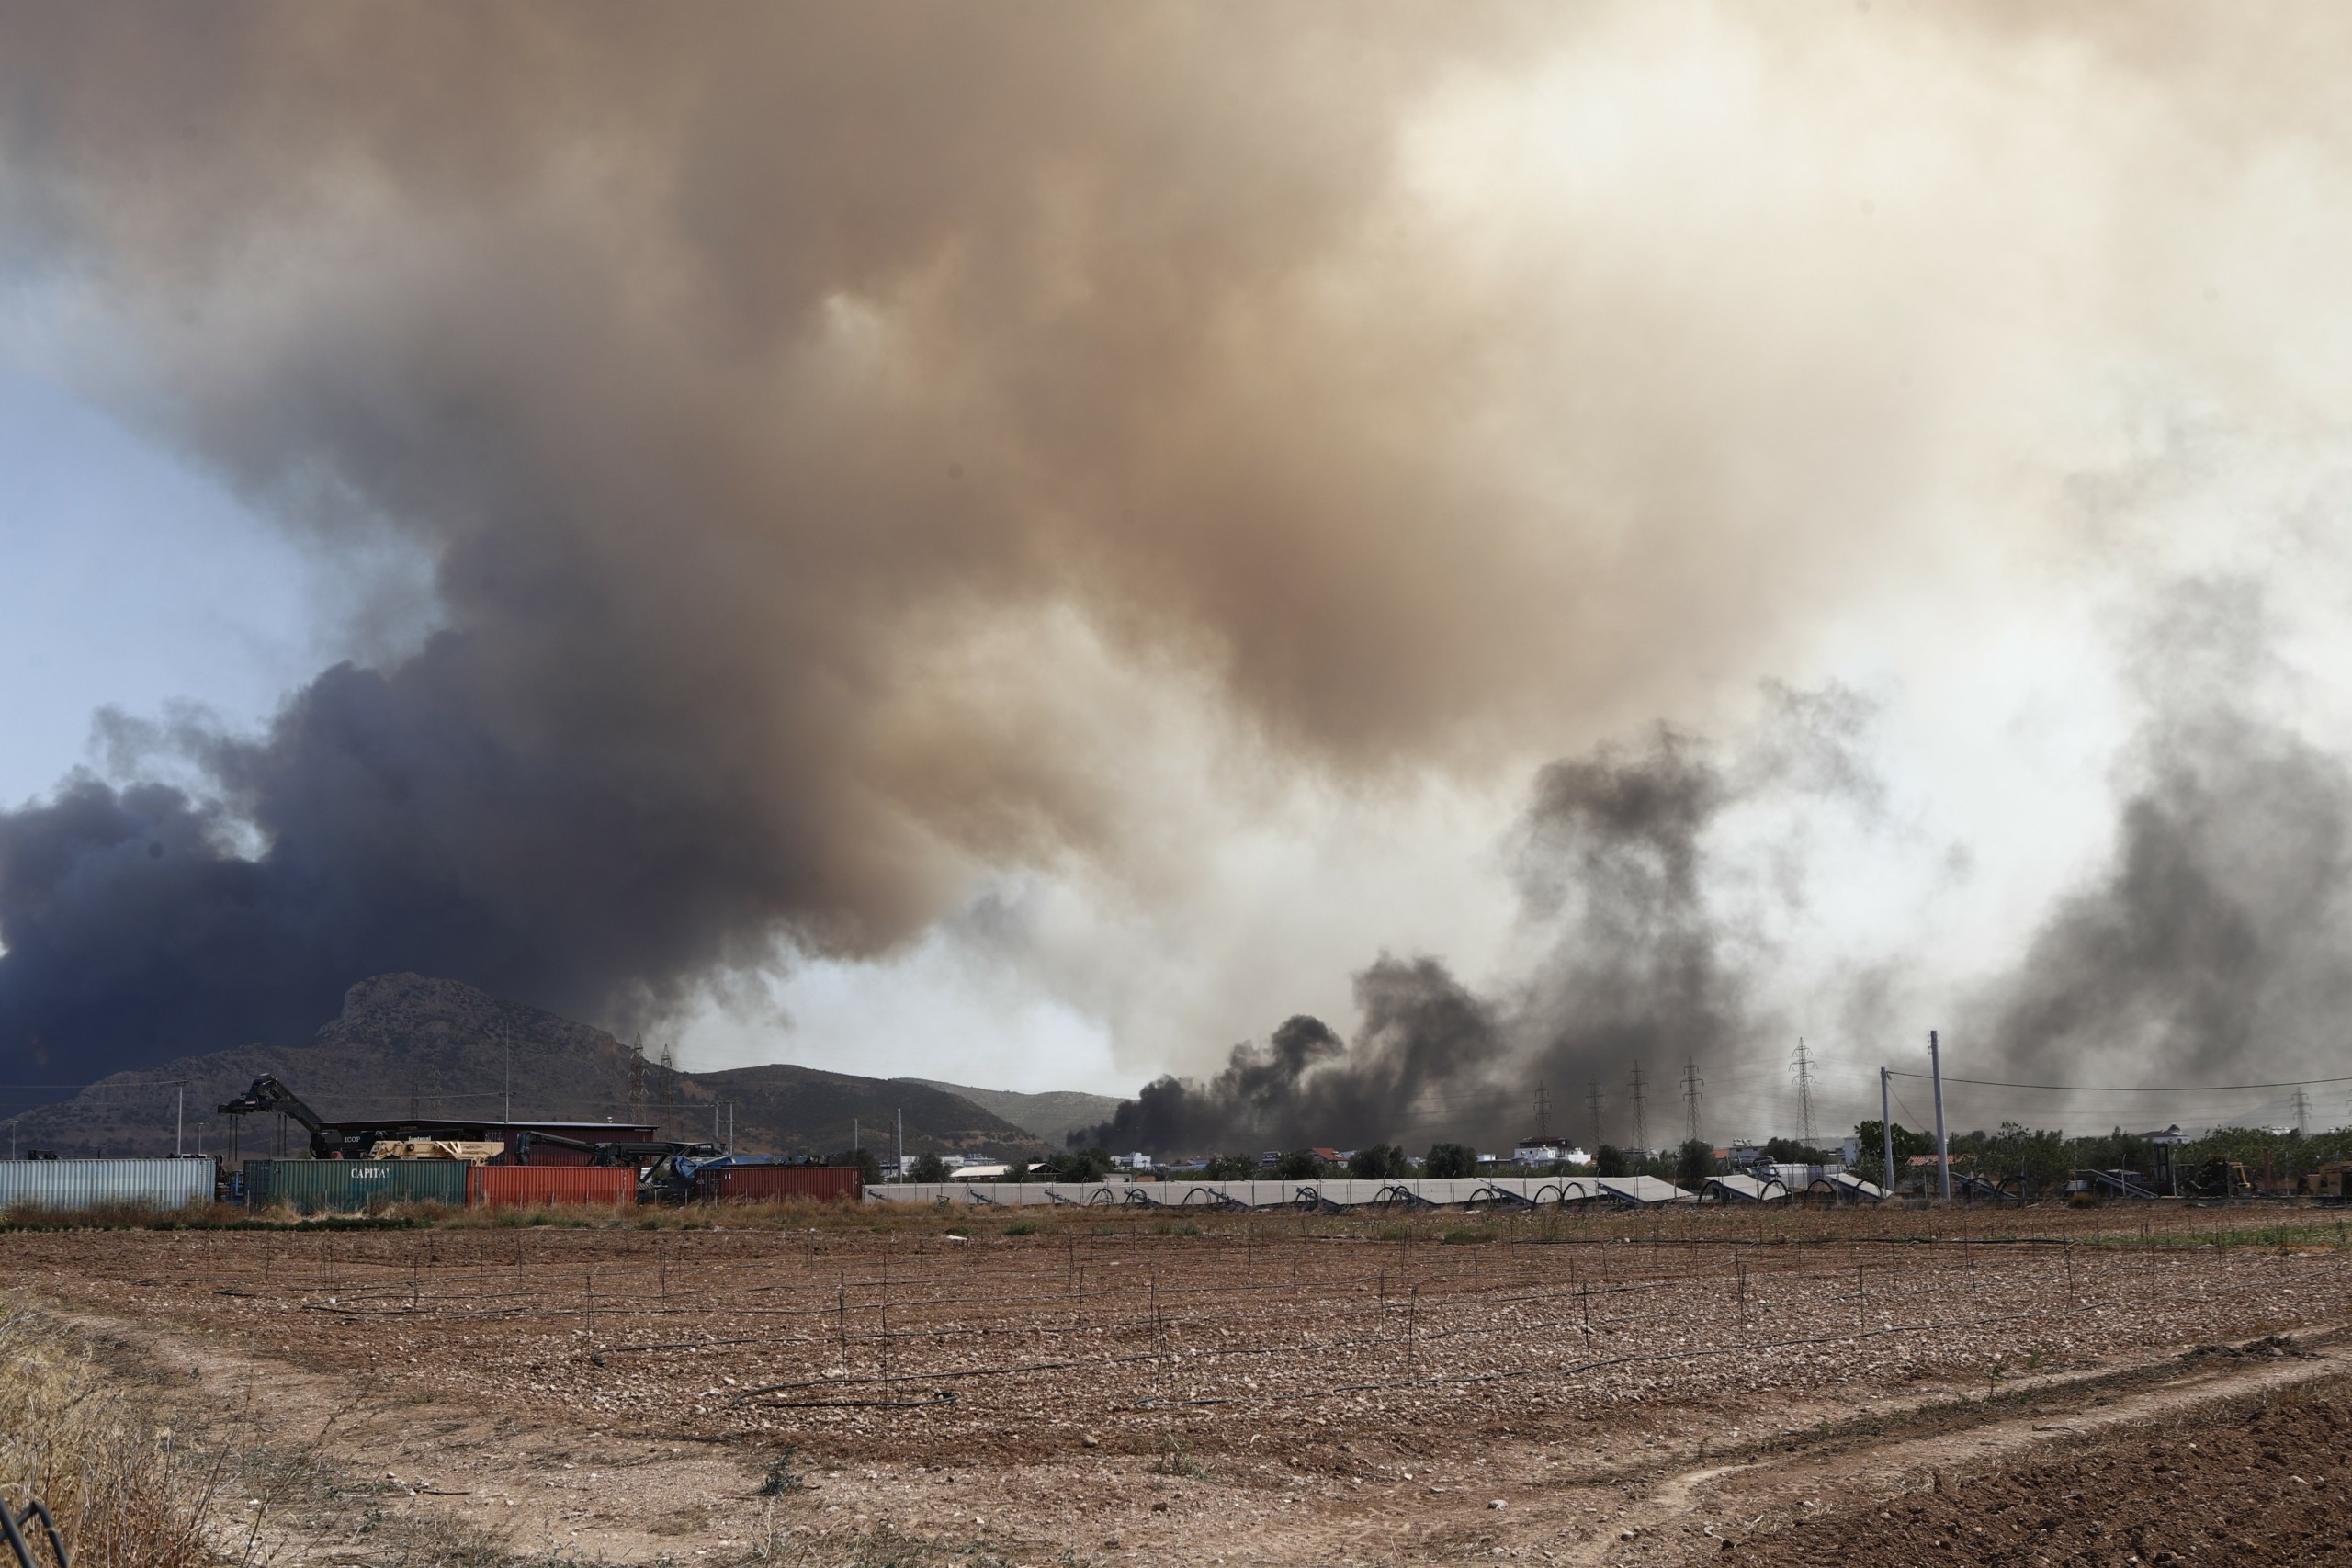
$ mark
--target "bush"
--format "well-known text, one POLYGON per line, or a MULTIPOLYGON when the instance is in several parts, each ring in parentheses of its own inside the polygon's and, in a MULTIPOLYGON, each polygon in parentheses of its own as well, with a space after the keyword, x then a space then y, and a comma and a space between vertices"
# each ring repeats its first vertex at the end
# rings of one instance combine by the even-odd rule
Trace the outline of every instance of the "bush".
POLYGON ((1276 1167, 1275 1175, 1283 1180, 1310 1180, 1319 1179, 1327 1173, 1322 1160, 1310 1149, 1299 1149, 1284 1154, 1276 1167))
POLYGON ((867 1186, 878 1185, 881 1180, 880 1162, 872 1150, 863 1147, 841 1151, 826 1156, 826 1164, 834 1167, 855 1167, 861 1170, 863 1182, 867 1186))
POLYGON ((61 1326, 19 1307, 0 1309, 0 1489, 16 1504, 36 1495, 49 1506, 76 1562, 186 1568, 214 1561, 201 1535, 222 1476, 220 1464, 207 1465, 158 1424, 146 1405, 108 1385, 87 1348, 61 1326))
POLYGON ((1110 1155, 1101 1147, 1095 1147, 1051 1156, 1043 1167, 1051 1180, 1058 1182, 1087 1182, 1102 1180, 1111 1170, 1110 1155))
POLYGON ((1354 1152, 1349 1162, 1351 1176, 1362 1179, 1393 1179, 1406 1178, 1410 1169, 1408 1158, 1403 1150, 1394 1145, 1380 1144, 1354 1152))
POLYGON ((1692 1191, 1700 1189, 1717 1173, 1712 1147, 1704 1140, 1691 1139, 1680 1145, 1676 1168, 1677 1184, 1692 1191))
POLYGON ((1430 1179, 1448 1179, 1470 1177, 1476 1173, 1477 1162, 1476 1150, 1468 1145, 1441 1142, 1432 1145, 1426 1158, 1424 1171, 1430 1179))

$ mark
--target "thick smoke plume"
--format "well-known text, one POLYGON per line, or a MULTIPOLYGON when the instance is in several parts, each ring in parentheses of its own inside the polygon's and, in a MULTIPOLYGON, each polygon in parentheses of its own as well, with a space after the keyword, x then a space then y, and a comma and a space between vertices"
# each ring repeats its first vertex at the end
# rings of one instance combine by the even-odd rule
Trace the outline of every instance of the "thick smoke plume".
POLYGON ((1505 563, 1423 525, 1458 496, 1460 453, 1382 433, 1443 429, 1433 339, 1358 332, 1358 307, 1311 298, 1388 188, 1398 115, 1438 73, 1495 47, 1499 29, 1290 9, 1231 36, 1187 6, 924 9, 757 4, 500 16, 466 6, 230 6, 175 18, 102 6, 0 10, 0 220, 14 271, 62 317, 102 321, 107 344, 76 343, 105 392, 331 550, 390 529, 433 561, 440 625, 413 656, 330 670, 257 739, 187 730, 160 738, 181 787, 83 779, 0 821, 0 1061, 118 1067, 234 1040, 306 1038, 358 976, 417 969, 608 1022, 673 1003, 696 980, 797 952, 869 955, 905 940, 960 896, 975 867, 1103 853, 1120 827, 1083 734, 1043 698, 1068 674, 1068 607, 1101 647, 1181 651, 1307 751, 1363 759, 1431 731, 1502 656, 1443 633, 1453 602, 1528 600, 1505 563))
MULTIPOLYGON (((2192 581, 2173 591, 2138 638, 2140 682, 2152 716, 2120 767, 2122 799, 2108 863, 2060 904, 2036 932, 2016 971, 1987 990, 1962 1038, 2007 1078, 2032 1083, 2211 1084, 2341 1076, 2341 1035, 2352 987, 2352 769, 2265 709, 2262 698, 2277 679, 2273 622, 2259 589, 2241 578, 2192 581)), ((2164 1114, 2193 1121, 2214 1112, 2207 1104, 2177 1100, 2164 1114)))
MULTIPOLYGON (((1787 805, 1830 802, 1867 821, 1877 808, 1881 786, 1858 752, 1871 705, 1851 693, 1773 690, 1769 725, 1726 761, 1690 736, 1664 728, 1637 749, 1611 748, 1543 769, 1518 840, 1518 876, 1527 921, 1544 949, 1526 973, 1482 995, 1433 958, 1382 958, 1356 977, 1360 1031, 1347 1044, 1318 1019, 1294 1016, 1263 1046, 1243 1043, 1207 1082, 1158 1079, 1089 1136, 1113 1148, 1191 1153, 1465 1138, 1491 1148, 1533 1132, 1538 1086, 1554 1095, 1553 1134, 1587 1122, 1577 1097, 1599 1082, 1612 1106, 1634 1068, 1647 1073, 1646 1133, 1662 1143, 1679 1123, 1674 1080, 1686 1065, 1706 1069, 1773 1046, 1778 1023, 1753 1003, 1753 973, 1777 951, 1764 919, 1789 915, 1803 889, 1781 882, 1742 890, 1736 869, 1758 859, 1758 831, 1788 832, 1787 805)), ((1635 1136, 1630 1110, 1615 1109, 1610 1122, 1623 1142, 1635 1136)))
MULTIPOLYGON (((2346 18, 2262 29, 2108 10, 1781 13, 1733 6, 686 5, 216 4, 200 9, 0 3, 0 328, 335 559, 427 562, 431 617, 297 692, 265 734, 168 726, 126 764, 0 816, 0 1070, 46 1082, 247 1039, 304 1037, 361 976, 422 970, 620 1028, 798 954, 867 956, 901 948, 995 873, 1092 875, 1132 891, 1197 848, 1162 819, 1139 735, 1211 735, 1257 774, 1367 799, 1427 780, 1487 782, 1748 686, 1828 619, 1856 640, 1914 623, 1920 579, 2012 588, 2064 553, 2079 441, 2127 448, 2144 422, 2113 411, 2117 366, 2332 451, 2342 406, 2346 18)), ((1469 989, 1433 963, 1375 964, 1345 1055, 1250 1057, 1203 1092, 1236 1125, 1310 1132, 1361 1109, 1364 1134, 1516 1123, 1530 1083, 1709 1055, 1752 1026, 1758 934, 1709 887, 1710 838, 1762 796, 1736 765, 1670 739, 1548 771, 1529 816, 1520 867, 1536 957, 1469 989)), ((2241 787, 2217 772, 2152 795, 2147 876, 2213 864, 2199 803, 2241 787)), ((2090 917, 2049 938, 2049 974, 2108 947, 2161 971, 2162 932, 2090 917)), ((2064 985, 2018 991, 2018 1037, 2077 1033, 2064 985)), ((2250 1003, 2217 978, 2201 1039, 2289 987, 2282 972, 2250 1003)))

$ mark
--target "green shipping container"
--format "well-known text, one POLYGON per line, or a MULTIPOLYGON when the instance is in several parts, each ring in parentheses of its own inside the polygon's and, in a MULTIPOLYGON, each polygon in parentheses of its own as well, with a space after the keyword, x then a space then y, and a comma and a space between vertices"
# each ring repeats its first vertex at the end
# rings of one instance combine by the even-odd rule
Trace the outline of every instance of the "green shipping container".
POLYGON ((452 1160, 269 1160, 246 1162, 245 1170, 246 1203, 252 1211, 285 1206, 305 1214, 325 1213, 358 1213, 405 1202, 437 1202, 462 1209, 467 1202, 467 1162, 452 1160))

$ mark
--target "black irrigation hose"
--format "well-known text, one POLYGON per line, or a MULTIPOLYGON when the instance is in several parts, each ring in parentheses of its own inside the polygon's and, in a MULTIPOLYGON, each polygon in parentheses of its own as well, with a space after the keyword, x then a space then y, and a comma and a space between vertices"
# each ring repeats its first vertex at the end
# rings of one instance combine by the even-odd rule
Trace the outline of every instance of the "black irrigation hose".
POLYGON ((70 1557, 50 1510, 39 1499, 29 1500, 21 1512, 12 1512, 4 1499, 0 1499, 0 1536, 13 1553, 21 1568, 43 1568, 22 1532, 22 1528, 37 1518, 40 1523, 54 1560, 53 1568, 71 1568, 70 1557))

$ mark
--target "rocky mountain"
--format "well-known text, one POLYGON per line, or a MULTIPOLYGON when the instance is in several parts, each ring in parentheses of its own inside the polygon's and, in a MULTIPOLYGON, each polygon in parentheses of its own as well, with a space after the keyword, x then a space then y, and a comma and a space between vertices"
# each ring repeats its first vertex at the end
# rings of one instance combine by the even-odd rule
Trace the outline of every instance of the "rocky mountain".
MULTIPOLYGON (((224 1152, 232 1128, 214 1109, 266 1072, 275 1074, 325 1119, 411 1114, 482 1117, 580 1121, 654 1122, 667 1137, 708 1137, 731 1107, 737 1148, 751 1152, 829 1154, 847 1148, 854 1121, 877 1154, 891 1148, 883 1133, 903 1111, 908 1151, 1036 1156, 1047 1151, 1039 1136, 968 1100, 912 1080, 889 1081, 781 1065, 703 1074, 665 1069, 603 1031, 451 981, 405 974, 378 976, 351 987, 341 1012, 302 1047, 253 1045, 177 1059, 150 1072, 118 1075, 92 1085, 69 1100, 27 1111, 5 1121, 11 1153, 40 1147, 69 1156, 173 1153, 176 1108, 185 1101, 184 1148, 188 1152, 224 1152)), ((238 1151, 247 1157, 276 1151, 278 1118, 262 1115, 240 1131, 238 1151)))

